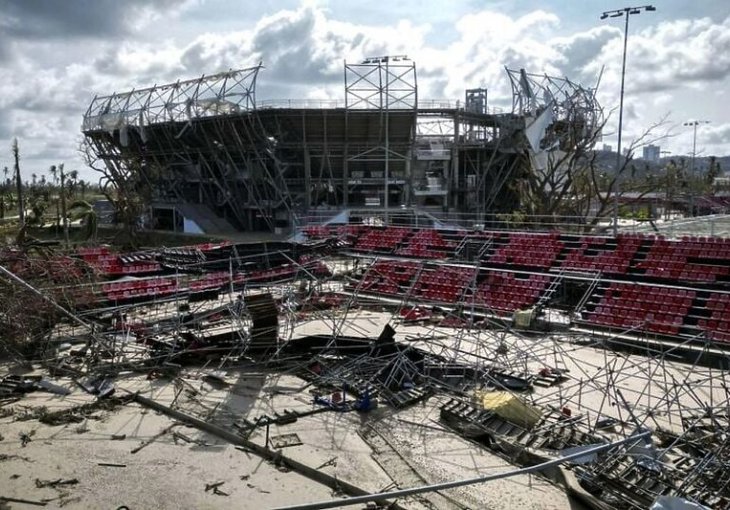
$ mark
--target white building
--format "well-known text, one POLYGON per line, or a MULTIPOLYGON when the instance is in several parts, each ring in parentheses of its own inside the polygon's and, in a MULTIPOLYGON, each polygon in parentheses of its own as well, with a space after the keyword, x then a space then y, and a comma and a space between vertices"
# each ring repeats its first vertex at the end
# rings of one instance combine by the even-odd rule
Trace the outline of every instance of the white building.
POLYGON ((643 146, 643 159, 654 163, 658 163, 660 158, 660 147, 656 145, 650 145, 643 146))

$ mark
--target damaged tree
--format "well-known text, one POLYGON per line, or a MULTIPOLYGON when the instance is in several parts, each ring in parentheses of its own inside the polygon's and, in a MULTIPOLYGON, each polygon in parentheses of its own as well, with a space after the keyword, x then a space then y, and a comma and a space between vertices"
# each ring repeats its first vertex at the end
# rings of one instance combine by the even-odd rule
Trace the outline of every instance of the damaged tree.
POLYGON ((656 188, 656 183, 627 178, 633 169, 633 157, 636 149, 670 136, 666 129, 666 116, 651 126, 632 142, 619 167, 603 165, 595 148, 609 119, 595 98, 596 89, 587 89, 568 80, 507 70, 513 86, 513 111, 525 116, 525 122, 522 164, 524 169, 519 185, 522 199, 522 212, 552 224, 566 217, 582 226, 580 230, 593 231, 598 224, 611 216, 615 203, 629 192, 634 199, 642 197, 656 188))
POLYGON ((617 171, 613 169, 608 169, 599 162, 599 153, 593 149, 600 133, 598 130, 590 139, 583 140, 569 152, 557 150, 547 154, 547 163, 544 169, 536 169, 525 178, 525 191, 526 203, 530 214, 552 218, 563 217, 573 217, 588 231, 595 229, 599 222, 607 220, 612 215, 617 198, 620 203, 630 193, 633 200, 639 200, 663 184, 651 178, 641 179, 633 178, 633 159, 636 150, 644 145, 650 144, 667 137, 668 133, 654 134, 666 124, 663 120, 648 129, 628 147, 628 151, 617 171))
POLYGON ((69 257, 56 254, 41 247, 34 246, 17 248, 7 247, 0 251, 0 265, 4 272, 0 277, 0 348, 11 355, 31 355, 43 349, 46 336, 61 319, 60 306, 67 310, 77 310, 87 306, 95 301, 91 285, 95 279, 93 272, 83 261, 69 257), (22 285, 14 279, 9 277, 6 271, 25 282, 27 286, 22 285), (38 292, 33 292, 29 287, 35 288, 38 292))
POLYGON ((12 145, 12 149, 14 160, 14 172, 18 197, 18 208, 19 220, 21 227, 25 224, 24 213, 24 207, 22 183, 19 165, 19 147, 17 138, 15 138, 12 145))
POLYGON ((101 191, 112 204, 115 212, 115 222, 121 226, 118 241, 134 247, 137 243, 137 234, 141 227, 141 219, 146 211, 152 195, 152 188, 150 175, 153 171, 152 167, 146 163, 142 157, 134 157, 128 156, 122 165, 121 157, 115 160, 107 159, 102 163, 96 155, 99 149, 92 145, 112 144, 111 140, 93 139, 85 138, 81 143, 79 152, 87 165, 101 174, 99 185, 101 191))

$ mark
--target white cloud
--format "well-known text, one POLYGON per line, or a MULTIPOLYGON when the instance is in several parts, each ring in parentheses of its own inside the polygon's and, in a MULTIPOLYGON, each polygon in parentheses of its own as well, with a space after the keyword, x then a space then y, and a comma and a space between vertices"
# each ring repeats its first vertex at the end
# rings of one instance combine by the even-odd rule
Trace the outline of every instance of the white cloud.
MULTIPOLYGON (((254 65, 262 59, 266 67, 259 77, 257 98, 344 98, 343 61, 358 62, 369 55, 406 54, 418 64, 419 97, 462 99, 465 88, 488 87, 490 105, 510 106, 511 93, 504 66, 569 77, 591 87, 603 69, 599 99, 608 110, 618 104, 623 31, 618 25, 603 23, 568 31, 561 28, 565 23, 555 14, 542 9, 516 17, 489 9, 466 13, 453 22, 452 34, 445 43, 432 24, 385 17, 377 26, 336 18, 318 2, 306 2, 296 9, 277 11, 238 31, 216 32, 185 19, 184 10, 137 0, 128 8, 153 9, 151 21, 142 27, 140 19, 121 15, 108 30, 107 37, 99 27, 86 29, 64 15, 56 21, 48 11, 38 19, 52 27, 45 38, 26 30, 10 38, 0 36, 0 62, 5 62, 12 79, 0 81, 0 166, 9 154, 10 136, 20 136, 28 166, 74 159, 81 117, 95 93, 101 95, 254 65), (190 23, 190 37, 172 37, 167 29, 171 19, 190 23), (65 26, 68 33, 64 39, 54 35, 65 26)), ((668 107, 686 118, 694 105, 675 101, 679 91, 692 87, 716 92, 705 96, 719 100, 718 91, 730 86, 730 18, 719 21, 704 19, 663 21, 631 32, 627 68, 626 141, 663 116, 668 107)), ((714 151, 730 153, 730 140, 716 124, 708 134, 714 151)), ((22 29, 12 20, 4 22, 17 32, 22 29)))

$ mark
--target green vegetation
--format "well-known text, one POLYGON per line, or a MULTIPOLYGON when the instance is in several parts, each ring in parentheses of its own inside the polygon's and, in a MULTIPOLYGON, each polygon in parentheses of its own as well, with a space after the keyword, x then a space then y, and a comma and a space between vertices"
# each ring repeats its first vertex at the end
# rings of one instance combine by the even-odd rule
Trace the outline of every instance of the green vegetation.
POLYGON ((18 141, 14 140, 11 148, 14 164, 13 168, 3 167, 0 185, 0 236, 14 238, 23 226, 34 229, 45 229, 41 233, 44 238, 65 239, 65 231, 72 239, 95 240, 97 235, 98 221, 92 205, 96 200, 105 198, 98 186, 80 179, 78 170, 64 171, 64 164, 52 165, 46 173, 32 172, 30 181, 20 179, 20 159, 21 153, 18 141))

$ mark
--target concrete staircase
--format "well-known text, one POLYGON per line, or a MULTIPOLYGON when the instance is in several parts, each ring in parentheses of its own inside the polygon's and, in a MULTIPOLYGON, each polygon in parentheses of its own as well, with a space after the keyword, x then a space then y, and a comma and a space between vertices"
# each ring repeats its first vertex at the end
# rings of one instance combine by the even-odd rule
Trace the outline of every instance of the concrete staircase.
POLYGON ((195 222, 205 234, 219 235, 236 233, 237 231, 228 221, 218 216, 207 206, 200 204, 175 204, 174 206, 178 213, 185 217, 188 220, 195 222))

